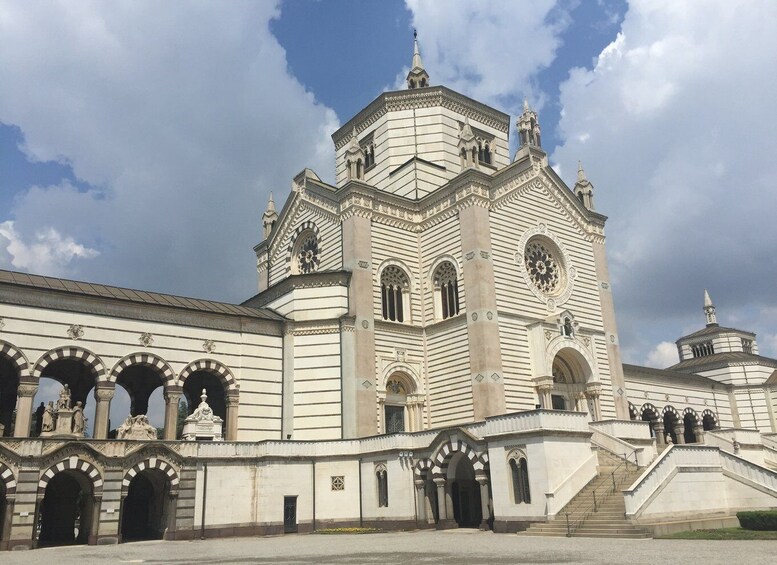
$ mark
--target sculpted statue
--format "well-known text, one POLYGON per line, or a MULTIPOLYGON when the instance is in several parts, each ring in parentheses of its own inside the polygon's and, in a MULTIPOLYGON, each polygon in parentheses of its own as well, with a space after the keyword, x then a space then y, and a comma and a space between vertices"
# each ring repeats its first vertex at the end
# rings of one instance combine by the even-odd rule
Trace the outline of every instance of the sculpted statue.
POLYGON ((49 401, 48 405, 45 407, 44 412, 42 416, 41 432, 50 432, 54 430, 55 426, 55 417, 54 406, 53 401, 49 401))
POLYGON ((140 414, 135 416, 130 415, 117 429, 117 439, 140 440, 150 440, 157 439, 157 430, 150 423, 146 414, 140 414))
POLYGON ((74 409, 72 427, 72 432, 79 434, 83 434, 86 426, 86 419, 83 412, 83 407, 81 401, 77 401, 74 409))
POLYGON ((56 408, 58 409, 63 409, 67 410, 71 408, 71 396, 70 392, 69 385, 65 384, 63 388, 59 393, 59 397, 56 408))

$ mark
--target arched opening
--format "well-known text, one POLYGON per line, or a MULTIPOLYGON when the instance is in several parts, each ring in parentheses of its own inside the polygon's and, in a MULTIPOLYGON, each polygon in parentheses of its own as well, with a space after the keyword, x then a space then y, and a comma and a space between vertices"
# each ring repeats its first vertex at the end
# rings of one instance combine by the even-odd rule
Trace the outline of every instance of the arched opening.
POLYGON ((109 423, 109 437, 116 437, 116 429, 120 426, 130 417, 146 414, 151 424, 160 431, 164 425, 164 380, 160 370, 152 366, 138 363, 130 365, 120 371, 116 379, 116 394, 111 401, 109 423))
POLYGON ((61 390, 64 385, 68 386, 70 393, 71 406, 75 407, 80 401, 86 421, 86 427, 83 434, 87 437, 93 437, 94 415, 95 404, 89 401, 92 397, 91 392, 97 382, 97 376, 93 368, 81 359, 71 358, 61 358, 51 362, 41 371, 39 387, 34 402, 38 407, 32 420, 37 420, 40 403, 47 403, 52 400, 55 406, 61 390))
POLYGON ((664 433, 671 438, 672 443, 677 444, 678 440, 675 428, 679 422, 679 420, 673 411, 665 411, 663 420, 664 422, 664 433))
POLYGON ((704 413, 702 419, 703 430, 706 431, 713 430, 717 428, 717 421, 714 415, 710 413, 704 413))
POLYGON ((197 370, 188 375, 185 380, 183 386, 183 392, 188 408, 187 412, 190 416, 200 403, 200 397, 204 388, 207 395, 207 401, 214 414, 224 420, 224 428, 223 433, 225 438, 229 423, 226 416, 226 392, 225 387, 220 378, 215 374, 207 370, 197 370))
MULTIPOLYGON (((11 437, 13 432, 15 413, 20 376, 17 368, 13 362, 4 355, 0 355, 0 426, 2 426, 2 433, 0 436, 7 437, 11 437)), ((26 430, 24 435, 27 435, 26 430)))
POLYGON ((392 321, 403 322, 409 318, 409 279, 405 272, 399 267, 395 265, 389 265, 381 272, 381 293, 382 311, 383 319, 392 321))
POLYGON ((158 469, 145 469, 133 477, 128 487, 127 494, 122 504, 121 527, 122 542, 133 541, 163 539, 168 519, 170 492, 171 485, 167 475, 158 469))
POLYGON ((40 532, 38 540, 38 546, 49 546, 83 544, 88 543, 94 510, 95 501, 93 495, 92 483, 87 475, 80 471, 72 470, 64 470, 53 476, 46 486, 45 494, 40 507, 40 532))
POLYGON ((434 291, 437 295, 436 301, 437 319, 446 319, 459 314, 459 293, 457 277, 457 272, 453 264, 448 261, 444 261, 435 269, 433 277, 434 291))
POLYGON ((697 424, 697 420, 696 415, 690 412, 686 412, 683 417, 684 431, 684 441, 686 444, 693 443, 697 443, 697 438, 694 429, 697 424))
POLYGON ((551 393, 552 409, 588 412, 595 420, 596 408, 594 404, 598 402, 598 398, 586 396, 586 383, 590 380, 591 372, 586 361, 579 352, 571 348, 565 348, 557 353, 552 364, 553 388, 551 393))
POLYGON ((448 478, 446 484, 450 486, 448 492, 453 512, 453 517, 460 528, 476 528, 480 526, 482 519, 482 512, 480 486, 476 480, 474 467, 468 458, 461 452, 457 452, 452 457, 448 467, 448 478))
POLYGON ((658 413, 653 409, 648 407, 643 410, 641 419, 648 422, 650 430, 651 437, 656 437, 656 433, 655 424, 659 419, 658 413))
POLYGON ((636 408, 633 404, 629 403, 628 406, 629 412, 629 416, 630 420, 634 421, 639 419, 639 416, 636 408))
POLYGON ((511 474, 513 497, 514 504, 531 503, 530 486, 528 472, 528 465, 526 457, 522 454, 520 454, 510 458, 509 462, 511 474))
POLYGON ((420 401, 416 396, 416 388, 414 380, 408 375, 402 372, 394 372, 387 378, 385 390, 385 398, 379 398, 383 405, 382 411, 383 423, 382 429, 388 434, 409 431, 417 431, 421 428, 420 418, 421 412, 420 401))

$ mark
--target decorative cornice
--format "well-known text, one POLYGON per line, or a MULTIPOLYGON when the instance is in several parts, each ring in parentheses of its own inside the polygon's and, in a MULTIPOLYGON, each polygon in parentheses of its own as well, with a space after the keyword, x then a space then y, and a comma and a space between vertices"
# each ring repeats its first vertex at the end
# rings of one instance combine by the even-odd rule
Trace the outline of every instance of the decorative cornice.
POLYGON ((343 271, 321 271, 309 274, 291 275, 260 293, 242 303, 242 305, 255 308, 259 308, 263 307, 284 295, 296 289, 303 288, 319 288, 335 286, 348 286, 350 282, 351 272, 342 270, 343 271))
POLYGON ((295 322, 288 322, 286 328, 286 334, 297 336, 319 335, 330 334, 338 334, 341 330, 339 320, 329 321, 295 322))

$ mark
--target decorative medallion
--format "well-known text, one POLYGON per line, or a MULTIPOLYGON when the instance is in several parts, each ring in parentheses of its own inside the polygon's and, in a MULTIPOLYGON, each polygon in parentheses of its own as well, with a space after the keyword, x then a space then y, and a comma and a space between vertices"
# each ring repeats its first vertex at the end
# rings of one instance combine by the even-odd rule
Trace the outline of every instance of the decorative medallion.
POLYGON ((543 224, 538 225, 525 231, 518 242, 515 258, 518 268, 530 290, 538 299, 546 304, 549 313, 554 313, 556 307, 564 303, 572 293, 574 282, 577 276, 577 269, 571 266, 569 257, 560 239, 543 224))
POLYGON ((478 382, 479 382, 483 381, 485 377, 481 374, 479 374, 475 376, 475 380, 478 382))
POLYGON ((152 334, 145 332, 147 333, 142 333, 139 337, 139 343, 145 347, 148 347, 152 345, 154 341, 152 334))
POLYGON ((401 381, 397 379, 391 379, 386 383, 386 388, 387 392, 390 392, 396 394, 406 394, 405 388, 401 381))
POLYGON ((365 261, 359 261, 358 264, 360 268, 364 268, 365 269, 369 268, 369 262, 365 261))
POLYGON ((623 396, 624 392, 624 390, 623 389, 619 387, 617 391, 617 392, 619 396, 623 396))
POLYGON ((477 321, 478 317, 478 315, 477 313, 473 313, 471 317, 473 321, 477 321))
POLYGON ((366 320, 364 320, 361 322, 361 326, 365 329, 367 329, 369 326, 369 322, 366 320))
POLYGON ((74 324, 69 327, 67 331, 67 335, 72 339, 76 340, 81 339, 84 335, 84 330, 82 326, 77 324, 74 324))
POLYGON ((493 318, 493 313, 489 311, 490 312, 487 312, 486 316, 488 320, 492 320, 493 318))
POLYGON ((2 330, 5 326, 5 324, 2 318, 0 318, 0 330, 2 330))
POLYGON ((496 373, 493 373, 491 376, 491 378, 495 381, 496 381, 500 380, 500 376, 496 373))
POLYGON ((212 340, 205 340, 202 345, 203 350, 207 353, 213 353, 216 349, 216 345, 214 341, 212 340))
POLYGON ((364 382, 363 380, 362 386, 367 389, 371 387, 371 383, 369 380, 365 380, 364 382))

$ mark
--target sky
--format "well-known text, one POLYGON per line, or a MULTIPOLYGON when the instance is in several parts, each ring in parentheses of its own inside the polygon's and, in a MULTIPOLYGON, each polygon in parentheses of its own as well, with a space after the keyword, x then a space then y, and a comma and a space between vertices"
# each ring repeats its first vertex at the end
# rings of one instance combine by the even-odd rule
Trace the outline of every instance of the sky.
POLYGON ((777 115, 777 36, 770 27, 777 18, 777 3, 770 0, 683 2, 675 0, 493 0, 489 2, 397 0, 191 1, 0 1, 0 268, 239 303, 256 292, 254 245, 261 240, 261 219, 270 191, 280 203, 288 196, 293 176, 307 166, 330 182, 335 174, 330 134, 383 91, 402 88, 411 61, 413 29, 417 29, 422 55, 433 84, 442 84, 517 117, 525 97, 537 108, 550 163, 571 187, 579 159, 595 188, 596 209, 607 216, 607 250, 624 361, 664 368, 678 361, 674 340, 703 326, 702 296, 707 287, 717 307, 719 323, 757 332, 761 353, 777 357, 777 162, 773 132, 777 115))

